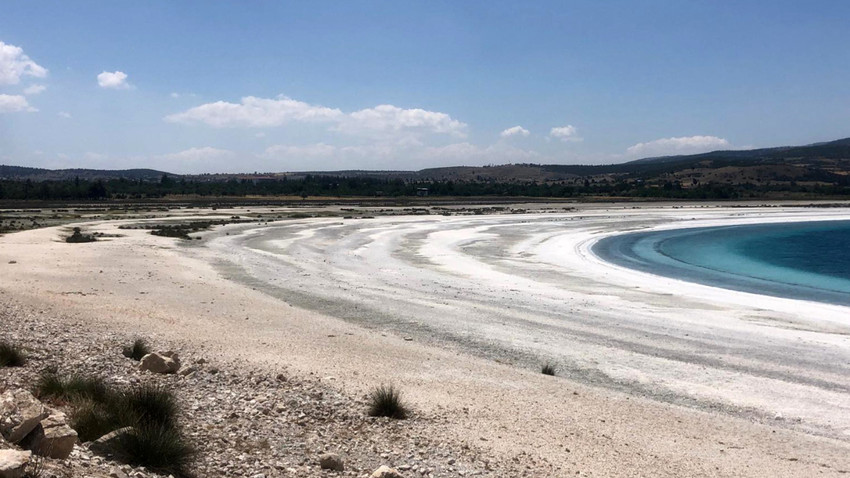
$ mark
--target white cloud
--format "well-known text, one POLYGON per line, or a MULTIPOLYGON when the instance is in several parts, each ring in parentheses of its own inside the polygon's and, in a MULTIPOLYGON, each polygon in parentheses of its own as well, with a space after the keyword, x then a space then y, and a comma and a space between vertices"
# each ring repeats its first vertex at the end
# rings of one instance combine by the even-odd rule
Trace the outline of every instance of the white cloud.
POLYGON ((170 92, 170 97, 173 98, 179 98, 181 95, 179 93, 173 92, 171 94, 170 92))
POLYGON ((33 84, 23 90, 24 95, 36 95, 46 90, 48 88, 44 85, 36 84, 33 84))
POLYGON ((110 72, 104 71, 97 76, 98 85, 103 88, 112 89, 128 89, 132 87, 127 81, 128 75, 121 71, 110 72))
POLYGON ((420 109, 403 109, 396 106, 386 104, 350 113, 339 126, 340 130, 355 133, 363 131, 384 132, 397 132, 401 131, 446 134, 458 137, 465 137, 467 125, 450 117, 448 114, 420 109))
POLYGON ((211 161, 216 161, 226 159, 235 158, 235 152, 228 150, 209 147, 194 147, 189 149, 174 153, 160 155, 155 159, 162 159, 172 161, 188 162, 211 161))
POLYGON ((185 111, 167 116, 164 120, 174 123, 200 123, 215 127, 275 127, 290 123, 327 124, 331 130, 353 135, 382 136, 394 135, 400 133, 417 135, 426 133, 447 134, 459 137, 465 137, 466 124, 452 118, 448 114, 420 109, 404 109, 391 105, 381 105, 346 114, 339 109, 306 103, 281 95, 274 99, 260 98, 251 96, 242 98, 239 104, 222 101, 204 104, 185 111))
POLYGON ((559 127, 555 127, 551 128, 549 135, 551 138, 555 138, 565 142, 579 142, 583 140, 578 134, 577 130, 574 126, 570 125, 559 127))
POLYGON ((19 112, 34 112, 39 111, 35 108, 30 106, 26 98, 20 95, 14 95, 0 94, 0 113, 19 112))
POLYGON ((531 134, 529 131, 521 126, 518 125, 504 130, 499 134, 503 138, 507 138, 513 136, 518 136, 527 137, 531 134))
POLYGON ((201 123, 216 127, 267 127, 280 126, 289 122, 325 122, 337 120, 344 115, 340 110, 313 105, 283 96, 273 99, 268 99, 249 96, 241 99, 239 104, 220 101, 201 105, 190 109, 184 112, 170 115, 165 118, 166 121, 176 123, 201 123))
POLYGON ((642 143, 635 144, 627 149, 627 154, 634 157, 648 157, 672 155, 685 154, 695 154, 714 150, 731 148, 730 143, 725 139, 714 136, 691 136, 689 137, 678 137, 664 138, 642 143))
POLYGON ((56 114, 59 116, 68 119, 72 118, 72 116, 70 113, 63 111, 61 111, 56 114))
POLYGON ((0 40, 0 85, 11 85, 18 84, 22 76, 29 76, 39 78, 43 78, 47 76, 48 70, 32 61, 23 51, 20 47, 4 43, 0 40))

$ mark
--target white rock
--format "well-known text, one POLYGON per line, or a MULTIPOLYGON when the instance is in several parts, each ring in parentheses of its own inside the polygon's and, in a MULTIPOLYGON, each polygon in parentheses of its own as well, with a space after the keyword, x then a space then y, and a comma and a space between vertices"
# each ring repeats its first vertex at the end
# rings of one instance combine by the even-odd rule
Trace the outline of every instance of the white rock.
POLYGON ((398 471, 387 466, 383 465, 373 472, 370 478, 405 478, 398 471))
POLYGON ((0 478, 22 478, 24 475, 25 469, 31 458, 31 452, 27 451, 7 450, 0 450, 0 478))
POLYGON ((76 432, 67 425, 65 414, 51 410, 51 415, 41 421, 39 425, 21 442, 21 446, 30 450, 37 455, 58 459, 64 459, 68 457, 73 449, 78 440, 78 436, 76 432))
POLYGON ((39 425, 40 421, 47 417, 49 413, 42 403, 37 400, 30 392, 22 389, 7 390, 0 397, 0 434, 11 443, 17 443, 25 437, 39 425))
POLYGON ((139 366, 139 370, 144 371, 150 371, 156 373, 176 373, 180 368, 180 362, 176 353, 172 352, 165 352, 159 353, 156 352, 145 355, 141 360, 139 366))

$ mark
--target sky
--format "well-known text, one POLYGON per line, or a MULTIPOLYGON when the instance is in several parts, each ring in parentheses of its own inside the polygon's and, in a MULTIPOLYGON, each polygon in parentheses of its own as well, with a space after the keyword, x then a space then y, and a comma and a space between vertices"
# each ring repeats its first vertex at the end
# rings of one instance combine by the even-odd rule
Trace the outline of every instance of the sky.
POLYGON ((673 0, 665 1, 364 1, 50 1, 0 2, 0 164, 53 168, 152 168, 178 173, 367 169, 406 170, 443 166, 519 163, 584 164, 617 163, 645 157, 729 149, 805 144, 850 137, 850 1, 673 0))

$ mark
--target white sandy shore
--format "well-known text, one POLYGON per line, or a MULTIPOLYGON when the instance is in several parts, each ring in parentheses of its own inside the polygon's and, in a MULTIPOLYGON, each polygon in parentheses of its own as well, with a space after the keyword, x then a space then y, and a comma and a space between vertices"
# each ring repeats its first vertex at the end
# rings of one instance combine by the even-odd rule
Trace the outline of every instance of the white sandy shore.
POLYGON ((567 214, 448 217, 389 217, 359 220, 317 219, 223 227, 190 247, 140 231, 116 231, 116 223, 90 223, 87 228, 126 236, 81 246, 59 242, 57 228, 25 232, 0 237, 0 291, 54 314, 87 318, 94 326, 140 334, 177 337, 225 357, 246 359, 260 367, 285 367, 297 373, 320 375, 344 391, 359 394, 387 380, 401 385, 417 409, 446 419, 435 426, 434 433, 488 446, 499 459, 544 457, 578 472, 601 476, 826 476, 850 471, 850 325, 847 308, 729 291, 652 276, 603 263, 588 252, 592 240, 615 231, 750 222, 850 218, 847 210, 787 208, 635 208, 629 207, 594 207, 567 214), (542 361, 557 362, 561 376, 554 379, 538 374, 542 361))

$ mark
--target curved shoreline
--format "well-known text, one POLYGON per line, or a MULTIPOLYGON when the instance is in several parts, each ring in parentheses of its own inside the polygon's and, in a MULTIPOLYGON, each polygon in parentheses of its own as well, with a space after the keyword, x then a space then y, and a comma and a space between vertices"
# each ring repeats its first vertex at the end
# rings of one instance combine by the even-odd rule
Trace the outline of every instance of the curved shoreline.
MULTIPOLYGON (((533 369, 541 361, 554 360, 565 375, 584 383, 702 409, 718 409, 763 421, 777 414, 803 417, 800 423, 813 432, 842 437, 850 427, 850 389, 842 385, 845 366, 825 365, 847 355, 846 343, 829 338, 850 334, 846 307, 732 291, 626 269, 596 257, 590 249, 595 236, 619 233, 624 222, 634 227, 670 228, 718 223, 784 222, 800 218, 795 211, 739 212, 721 211, 688 211, 702 218, 683 222, 681 211, 623 212, 454 218, 416 217, 361 220, 311 220, 260 228, 245 226, 247 234, 213 235, 208 243, 218 258, 232 257, 223 271, 230 278, 300 307, 452 350, 533 369), (809 338, 830 343, 823 356, 814 346, 791 344, 802 333, 817 334, 809 338), (752 349, 748 357, 727 354, 731 346, 752 349), (767 337, 783 345, 767 347, 759 343, 767 337), (707 385, 718 380, 728 384, 718 389, 707 385)), ((825 211, 814 215, 846 219, 846 212, 825 211)))
POLYGON ((764 234, 775 233, 776 226, 783 226, 804 224, 814 226, 846 221, 841 220, 825 221, 815 219, 810 221, 737 225, 721 225, 693 228, 669 229, 611 235, 596 241, 589 248, 601 260, 628 268, 656 275, 720 288, 776 297, 822 302, 829 304, 850 306, 850 295, 846 291, 814 286, 817 282, 833 281, 845 283, 845 279, 815 276, 810 272, 757 263, 750 257, 729 255, 723 242, 712 242, 707 248, 705 258, 700 257, 699 261, 717 261, 716 265, 694 262, 675 255, 670 255, 659 249, 664 244, 685 240, 686 235, 703 242, 714 236, 733 230, 739 231, 744 235, 759 233, 764 234), (802 277, 803 281, 793 282, 780 280, 781 274, 802 277), (757 266, 754 272, 745 271, 741 265, 757 266), (730 266, 721 265, 731 260, 736 261, 730 266), (722 250, 712 252, 716 247, 722 250))
MULTIPOLYGON (((837 215, 840 211, 768 208, 688 208, 587 206, 571 213, 476 216, 414 216, 343 220, 323 218, 272 222, 270 227, 283 232, 275 239, 256 235, 271 229, 251 224, 220 227, 190 244, 136 230, 117 230, 118 221, 91 221, 87 230, 122 235, 82 246, 59 242, 60 229, 45 229, 0 236, 0 293, 26 302, 66 326, 186 342, 207 355, 270 371, 281 367, 298 376, 313 377, 352 396, 362 396, 372 385, 394 382, 429 423, 430 433, 484 447, 492 456, 531 464, 543 455, 571 471, 592 470, 594 475, 713 476, 804 476, 850 470, 850 389, 850 342, 845 307, 804 303, 726 291, 711 296, 711 288, 619 268, 590 256, 584 248, 594 238, 610 231, 717 221, 837 215), (541 361, 556 361, 559 371, 555 378, 540 375, 541 361), (231 277, 215 266, 223 261, 239 266, 244 277, 231 277), (275 253, 238 246, 251 228, 255 247, 272 247, 275 253)), ((240 211, 216 211, 228 217, 240 211)))

